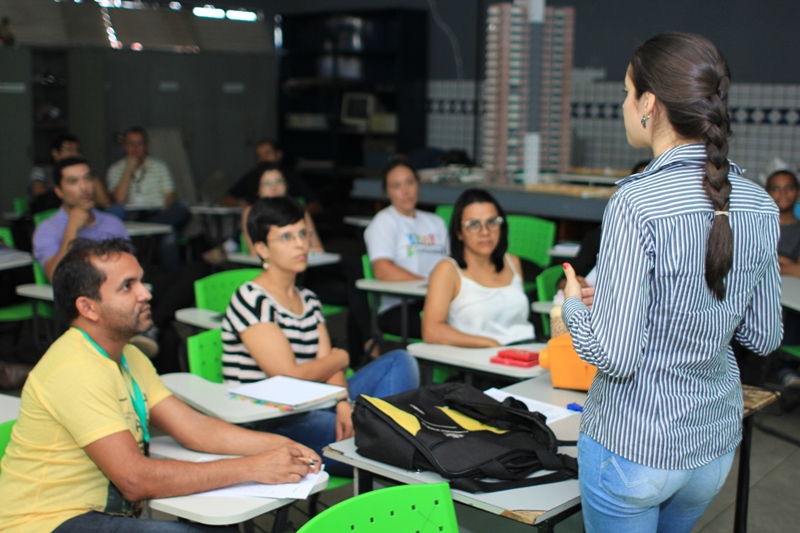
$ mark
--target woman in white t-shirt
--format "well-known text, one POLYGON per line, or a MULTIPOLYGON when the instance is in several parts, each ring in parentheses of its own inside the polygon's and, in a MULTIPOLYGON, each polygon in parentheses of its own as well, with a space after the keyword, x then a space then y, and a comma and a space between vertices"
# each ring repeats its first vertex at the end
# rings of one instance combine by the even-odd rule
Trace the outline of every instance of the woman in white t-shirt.
POLYGON ((425 342, 466 347, 492 347, 532 341, 535 336, 533 325, 528 321, 530 305, 524 291, 519 257, 506 253, 508 246, 508 230, 503 209, 489 193, 480 189, 468 189, 461 194, 455 203, 449 231, 451 256, 438 264, 431 274, 422 322, 422 337, 425 342))
MULTIPOLYGON (((395 155, 382 171, 383 187, 391 202, 390 206, 380 211, 365 230, 364 237, 368 253, 375 277, 384 281, 402 281, 426 279, 439 261, 447 256, 448 250, 447 230, 442 219, 434 214, 417 210, 419 178, 409 159, 401 155, 395 155)), ((382 332, 401 334, 401 299, 393 297, 382 297, 379 312, 379 325, 382 332)), ((422 337, 419 315, 422 310, 422 301, 408 305, 408 335, 413 338, 422 337)))

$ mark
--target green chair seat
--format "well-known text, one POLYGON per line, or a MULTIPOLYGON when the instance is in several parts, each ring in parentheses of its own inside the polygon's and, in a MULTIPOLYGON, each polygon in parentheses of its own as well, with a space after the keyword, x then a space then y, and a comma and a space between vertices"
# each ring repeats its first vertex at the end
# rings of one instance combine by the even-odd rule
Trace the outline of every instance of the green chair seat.
POLYGON ((420 484, 396 486, 373 491, 342 501, 316 516, 299 529, 297 533, 347 533, 356 532, 405 533, 409 532, 426 533, 457 533, 458 525, 448 483, 430 484, 420 484))

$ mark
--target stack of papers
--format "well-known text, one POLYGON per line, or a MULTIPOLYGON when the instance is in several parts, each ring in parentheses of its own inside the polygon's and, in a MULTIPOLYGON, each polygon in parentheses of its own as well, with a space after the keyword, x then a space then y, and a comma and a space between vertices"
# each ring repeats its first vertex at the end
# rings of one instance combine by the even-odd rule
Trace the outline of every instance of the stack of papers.
POLYGON ((347 391, 344 387, 309 381, 283 376, 276 376, 264 380, 236 387, 228 390, 231 394, 240 399, 245 399, 272 406, 285 410, 292 410, 310 406, 328 401, 345 395, 347 391))
POLYGON ((288 483, 271 485, 252 482, 242 483, 219 489, 195 494, 197 496, 210 496, 266 498, 283 499, 306 499, 324 470, 324 464, 318 473, 309 473, 297 483, 288 483))
POLYGON ((578 414, 577 413, 555 405, 543 402, 515 394, 506 392, 495 388, 492 388, 485 391, 485 394, 501 402, 507 397, 513 397, 525 403, 530 412, 537 411, 545 416, 547 425, 549 425, 559 420, 578 414))

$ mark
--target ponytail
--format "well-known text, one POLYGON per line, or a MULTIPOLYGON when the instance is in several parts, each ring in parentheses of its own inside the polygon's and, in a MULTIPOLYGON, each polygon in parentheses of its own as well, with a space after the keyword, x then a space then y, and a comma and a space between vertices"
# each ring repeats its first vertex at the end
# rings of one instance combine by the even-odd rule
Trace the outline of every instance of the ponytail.
POLYGON ((727 110, 727 90, 731 80, 728 76, 722 76, 717 93, 711 97, 711 111, 707 130, 704 136, 707 156, 703 186, 712 203, 715 213, 708 239, 705 261, 705 282, 719 301, 723 300, 726 292, 724 278, 732 267, 733 253, 733 237, 728 215, 731 184, 728 178, 730 167, 727 157, 728 151, 728 138, 731 134, 729 117, 727 110))

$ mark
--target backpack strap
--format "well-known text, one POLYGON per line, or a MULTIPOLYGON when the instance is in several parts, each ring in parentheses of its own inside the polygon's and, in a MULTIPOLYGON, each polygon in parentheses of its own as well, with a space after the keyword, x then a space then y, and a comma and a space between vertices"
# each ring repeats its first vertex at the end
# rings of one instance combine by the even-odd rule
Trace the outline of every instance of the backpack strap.
POLYGON ((563 454, 558 454, 558 457, 562 464, 562 468, 547 474, 516 480, 490 482, 479 479, 471 478, 461 478, 449 480, 451 487, 457 489, 472 493, 479 492, 493 492, 533 486, 563 481, 570 479, 574 479, 578 477, 578 467, 576 458, 563 454))

